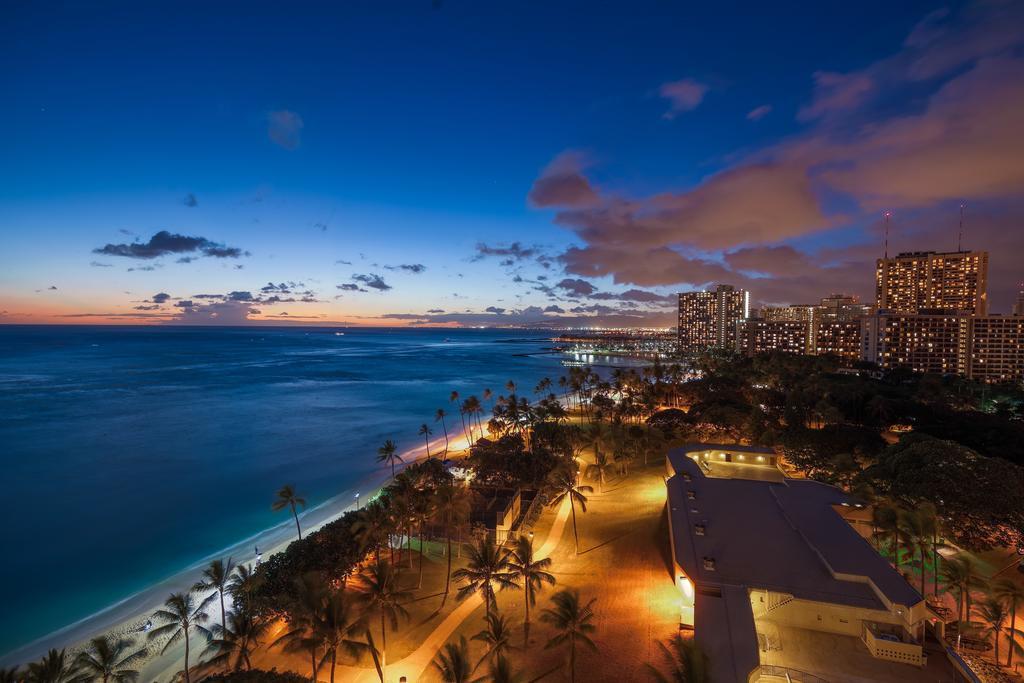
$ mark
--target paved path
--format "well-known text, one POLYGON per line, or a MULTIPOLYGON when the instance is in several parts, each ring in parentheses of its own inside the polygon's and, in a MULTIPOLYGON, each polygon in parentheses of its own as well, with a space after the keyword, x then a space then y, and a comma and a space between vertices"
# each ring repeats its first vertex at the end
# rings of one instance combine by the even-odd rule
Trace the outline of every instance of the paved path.
MULTIPOLYGON (((475 594, 459 605, 428 635, 417 649, 401 660, 388 664, 386 675, 386 683, 397 681, 404 675, 411 682, 419 681, 439 651, 461 624, 483 603, 479 595, 475 594)), ((561 506, 543 545, 535 551, 537 558, 548 557, 559 544, 570 512, 569 503, 567 499, 561 506)), ((372 669, 339 666, 336 670, 336 679, 358 683, 373 683, 379 681, 376 671, 372 669)))

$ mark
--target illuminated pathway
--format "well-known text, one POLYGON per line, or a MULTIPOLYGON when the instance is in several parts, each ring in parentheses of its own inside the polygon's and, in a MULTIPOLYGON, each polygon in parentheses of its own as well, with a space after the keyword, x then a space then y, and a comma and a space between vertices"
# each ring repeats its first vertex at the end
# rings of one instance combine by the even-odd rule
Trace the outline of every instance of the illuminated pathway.
MULTIPOLYGON (((473 594, 448 615, 424 640, 418 648, 406 657, 387 666, 386 681, 396 681, 402 676, 406 676, 408 681, 420 681, 424 671, 431 665, 437 653, 466 618, 470 616, 476 608, 482 604, 482 600, 477 594, 473 594)), ((545 543, 535 552, 538 558, 548 557, 558 545, 570 512, 568 498, 561 505, 545 543)), ((369 683, 380 681, 375 670, 339 666, 336 670, 336 677, 358 683, 369 683)))

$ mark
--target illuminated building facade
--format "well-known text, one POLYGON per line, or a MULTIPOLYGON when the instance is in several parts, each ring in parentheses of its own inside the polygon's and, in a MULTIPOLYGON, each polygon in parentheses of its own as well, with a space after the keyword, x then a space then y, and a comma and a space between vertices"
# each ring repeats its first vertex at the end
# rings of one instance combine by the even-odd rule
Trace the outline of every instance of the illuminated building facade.
POLYGON ((1024 381, 1024 317, 1016 315, 1012 316, 990 315, 970 318, 970 333, 968 347, 967 374, 970 378, 988 382, 1024 381))
POLYGON ((862 338, 862 359, 876 363, 884 368, 907 368, 917 372, 944 374, 967 374, 967 354, 970 335, 970 320, 969 316, 938 312, 936 313, 898 314, 883 313, 863 318, 861 322, 862 338))
POLYGON ((679 293, 678 324, 678 348, 680 353, 689 354, 698 353, 711 348, 733 348, 735 344, 736 323, 749 317, 749 292, 729 285, 720 284, 714 290, 679 293))
POLYGON ((861 356, 861 324, 860 317, 848 320, 819 321, 815 327, 814 344, 814 353, 823 355, 828 354, 834 355, 847 360, 859 360, 861 356))
POLYGON ((962 251, 948 253, 926 252, 908 252, 889 258, 878 259, 876 269, 876 301, 878 309, 899 313, 915 313, 927 309, 942 310, 966 314, 986 315, 988 306, 987 291, 988 253, 980 251, 962 251))
POLYGON ((811 334, 812 326, 810 321, 780 320, 745 320, 737 323, 736 341, 735 348, 738 353, 749 356, 771 351, 796 354, 807 354, 813 345, 811 334))

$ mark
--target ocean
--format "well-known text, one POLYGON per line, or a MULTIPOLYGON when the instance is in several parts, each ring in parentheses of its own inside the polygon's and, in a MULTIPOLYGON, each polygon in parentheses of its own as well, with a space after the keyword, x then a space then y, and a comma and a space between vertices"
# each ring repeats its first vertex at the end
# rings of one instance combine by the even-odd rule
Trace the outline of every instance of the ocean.
POLYGON ((210 557, 231 552, 238 561, 251 561, 257 542, 270 543, 276 526, 279 542, 294 530, 287 516, 269 509, 277 488, 290 482, 308 502, 306 523, 320 522, 354 500, 354 493, 384 475, 375 458, 377 447, 389 437, 403 450, 424 445, 417 429, 427 422, 435 440, 444 436, 434 411, 444 407, 451 435, 462 430, 457 408, 448 401, 453 390, 464 398, 490 388, 497 397, 511 379, 527 397, 541 377, 556 379, 567 371, 544 331, 502 330, 36 326, 0 326, 0 464, 5 475, 4 561, 0 563, 0 653, 6 653, 128 598, 155 589, 210 557))
POLYGON ((541 377, 556 378, 565 372, 545 332, 501 330, 0 326, 0 458, 5 486, 4 560, 0 564, 0 653, 7 652, 90 615, 287 520, 269 509, 277 487, 292 482, 312 508, 340 495, 347 496, 381 469, 375 460, 377 446, 390 437, 403 449, 423 445, 417 429, 425 422, 442 438, 434 411, 445 408, 450 433, 462 430, 457 410, 448 400, 453 390, 465 397, 491 387, 496 397, 512 379, 527 396, 541 377))

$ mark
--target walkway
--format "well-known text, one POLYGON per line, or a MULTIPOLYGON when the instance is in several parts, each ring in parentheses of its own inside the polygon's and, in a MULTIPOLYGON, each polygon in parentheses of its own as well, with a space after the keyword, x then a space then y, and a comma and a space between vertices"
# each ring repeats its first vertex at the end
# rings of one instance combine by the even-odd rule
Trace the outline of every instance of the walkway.
MULTIPOLYGON (((415 651, 397 662, 388 664, 386 674, 386 683, 397 681, 404 675, 408 681, 419 681, 439 651, 461 624, 483 603, 479 595, 475 594, 463 602, 443 620, 415 651)), ((570 511, 568 499, 561 506, 544 543, 535 553, 538 558, 547 557, 554 551, 561 539, 570 511)), ((372 669, 339 666, 336 670, 336 679, 351 681, 355 683, 374 683, 379 681, 376 671, 372 669)))

